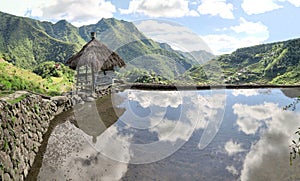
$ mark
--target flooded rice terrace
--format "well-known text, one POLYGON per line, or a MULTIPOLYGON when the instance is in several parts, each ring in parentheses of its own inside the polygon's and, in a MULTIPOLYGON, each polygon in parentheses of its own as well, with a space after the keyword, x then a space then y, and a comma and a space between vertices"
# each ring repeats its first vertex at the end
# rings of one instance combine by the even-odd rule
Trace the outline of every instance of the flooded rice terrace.
POLYGON ((293 159, 290 165, 290 154, 292 141, 300 139, 295 133, 300 125, 300 105, 295 97, 300 95, 299 89, 241 89, 237 90, 173 91, 154 91, 126 90, 101 99, 96 102, 92 102, 76 106, 73 110, 58 116, 53 122, 27 179, 50 180, 206 180, 243 180, 300 180, 300 158, 293 159))

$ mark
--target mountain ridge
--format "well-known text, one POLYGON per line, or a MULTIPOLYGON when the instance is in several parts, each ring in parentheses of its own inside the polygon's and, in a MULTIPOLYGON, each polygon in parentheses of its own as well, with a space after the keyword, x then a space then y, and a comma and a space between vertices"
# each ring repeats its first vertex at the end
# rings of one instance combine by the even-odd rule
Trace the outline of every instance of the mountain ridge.
POLYGON ((187 72, 186 76, 191 78, 205 81, 212 73, 209 69, 209 67, 214 67, 219 66, 220 70, 219 81, 215 77, 211 79, 211 83, 216 82, 220 82, 232 84, 246 84, 250 83, 269 84, 300 84, 300 38, 294 38, 294 39, 257 45, 238 49, 230 54, 221 55, 216 58, 211 60, 202 66, 194 67, 187 72))
POLYGON ((156 42, 148 38, 136 28, 133 23, 113 18, 101 19, 95 24, 76 27, 65 20, 61 20, 55 23, 44 21, 39 21, 24 17, 20 17, 0 12, 0 57, 17 66, 22 68, 31 69, 45 61, 65 62, 67 59, 80 50, 85 43, 90 40, 90 32, 96 32, 98 38, 111 49, 119 54, 125 61, 127 65, 126 71, 136 72, 138 68, 148 76, 150 72, 167 79, 187 81, 191 80, 200 84, 216 84, 221 83, 234 84, 257 83, 262 84, 266 83, 279 84, 292 84, 299 83, 300 71, 300 38, 296 38, 284 41, 262 44, 249 47, 240 48, 230 54, 221 55, 216 57, 209 53, 204 51, 194 52, 183 52, 172 49, 170 45, 156 42))
POLYGON ((145 70, 154 70, 157 74, 164 75, 172 79, 183 73, 195 63, 194 57, 188 57, 183 53, 170 48, 168 49, 161 47, 160 44, 148 38, 136 28, 133 23, 122 20, 118 20, 114 18, 103 18, 95 24, 87 25, 79 27, 74 26, 66 20, 61 20, 55 23, 36 20, 24 17, 20 17, 0 12, 0 22, 3 26, 0 29, 0 56, 17 66, 22 68, 31 69, 35 66, 45 61, 65 62, 70 57, 81 49, 84 44, 90 40, 90 32, 96 32, 97 38, 105 44, 111 49, 117 52, 131 67, 138 68, 145 70), (145 63, 145 60, 152 63, 145 63), (147 64, 147 68, 144 64, 147 64), (8 36, 5 38, 1 37, 8 36))

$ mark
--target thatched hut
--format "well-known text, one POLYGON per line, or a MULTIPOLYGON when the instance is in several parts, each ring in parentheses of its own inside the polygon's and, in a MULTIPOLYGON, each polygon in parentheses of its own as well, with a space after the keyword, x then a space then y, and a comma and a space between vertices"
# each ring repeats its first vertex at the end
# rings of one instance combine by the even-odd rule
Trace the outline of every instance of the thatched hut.
POLYGON ((94 93, 96 86, 103 84, 109 84, 113 74, 114 68, 116 66, 122 67, 125 66, 125 63, 120 56, 116 53, 112 51, 106 46, 95 38, 95 34, 93 31, 91 34, 92 38, 79 52, 67 60, 66 64, 71 68, 77 71, 76 92, 80 91, 84 93, 94 93))

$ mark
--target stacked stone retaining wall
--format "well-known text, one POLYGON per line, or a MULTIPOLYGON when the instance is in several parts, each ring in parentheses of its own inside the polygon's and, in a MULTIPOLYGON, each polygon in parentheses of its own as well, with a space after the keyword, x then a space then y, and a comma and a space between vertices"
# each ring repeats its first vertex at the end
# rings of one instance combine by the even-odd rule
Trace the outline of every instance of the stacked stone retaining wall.
POLYGON ((74 97, 58 96, 47 99, 43 99, 42 96, 28 93, 21 101, 11 104, 6 101, 0 100, 0 180, 10 181, 11 180, 24 180, 26 177, 33 163, 44 135, 48 129, 49 123, 54 117, 56 115, 72 107, 76 101, 74 97))

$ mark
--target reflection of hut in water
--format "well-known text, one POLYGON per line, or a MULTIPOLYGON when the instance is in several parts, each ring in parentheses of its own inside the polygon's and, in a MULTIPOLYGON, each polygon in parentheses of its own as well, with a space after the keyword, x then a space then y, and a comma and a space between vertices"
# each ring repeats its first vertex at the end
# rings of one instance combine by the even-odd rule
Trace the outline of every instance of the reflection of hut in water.
POLYGON ((97 139, 98 136, 102 133, 109 127, 116 122, 121 115, 125 112, 125 108, 118 108, 114 106, 114 102, 116 98, 118 101, 122 101, 120 96, 115 95, 113 100, 110 95, 105 97, 104 97, 96 101, 88 102, 84 104, 78 104, 74 106, 74 110, 75 120, 73 123, 87 135, 91 136, 92 138, 93 143, 96 143, 97 139))
POLYGON ((79 52, 71 57, 66 63, 71 68, 77 71, 76 79, 76 93, 90 94, 94 93, 97 86, 102 86, 111 84, 114 76, 114 67, 117 66, 121 67, 125 66, 125 62, 119 57, 119 55, 112 51, 106 46, 95 38, 95 33, 91 32, 92 40, 87 43, 79 52))
POLYGON ((94 101, 92 102, 88 102, 84 104, 79 104, 74 106, 74 113, 76 122, 76 126, 88 135, 91 136, 92 136, 94 144, 96 142, 96 138, 103 132, 105 131, 107 127, 105 125, 99 114, 98 114, 95 102, 94 101))

